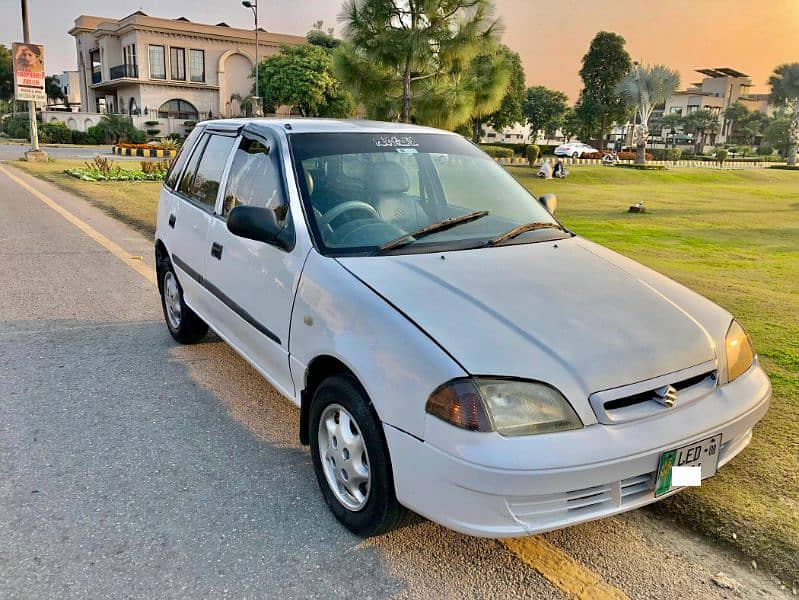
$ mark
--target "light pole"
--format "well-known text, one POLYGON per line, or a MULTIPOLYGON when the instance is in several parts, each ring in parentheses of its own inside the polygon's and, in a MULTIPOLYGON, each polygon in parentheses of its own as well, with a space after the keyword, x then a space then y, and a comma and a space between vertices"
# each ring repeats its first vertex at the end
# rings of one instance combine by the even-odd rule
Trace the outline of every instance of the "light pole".
POLYGON ((259 95, 259 27, 258 4, 258 0, 243 0, 242 5, 246 8, 251 9, 254 15, 255 29, 255 90, 254 99, 255 103, 254 114, 256 116, 261 116, 261 105, 259 95))

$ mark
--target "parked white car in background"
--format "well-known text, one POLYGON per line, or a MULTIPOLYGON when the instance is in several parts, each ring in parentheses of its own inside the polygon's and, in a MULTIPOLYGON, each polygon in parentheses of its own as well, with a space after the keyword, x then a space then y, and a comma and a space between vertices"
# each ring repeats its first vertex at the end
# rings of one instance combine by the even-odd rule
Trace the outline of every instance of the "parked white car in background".
POLYGON ((198 124, 168 175, 159 202, 155 251, 166 324, 174 338, 187 344, 202 339, 210 326, 301 410, 299 438, 310 447, 316 477, 328 506, 342 523, 359 535, 376 535, 399 525, 410 510, 460 532, 483 536, 521 536, 630 510, 673 494, 672 466, 694 466, 706 479, 746 447, 768 407, 771 389, 744 330, 725 310, 665 277, 570 232, 553 217, 554 196, 534 197, 492 160, 458 135, 426 128, 364 121, 302 120, 227 120, 198 124))
POLYGON ((585 154, 589 154, 599 152, 598 150, 586 144, 579 142, 571 142, 558 146, 554 151, 555 156, 578 158, 585 154))

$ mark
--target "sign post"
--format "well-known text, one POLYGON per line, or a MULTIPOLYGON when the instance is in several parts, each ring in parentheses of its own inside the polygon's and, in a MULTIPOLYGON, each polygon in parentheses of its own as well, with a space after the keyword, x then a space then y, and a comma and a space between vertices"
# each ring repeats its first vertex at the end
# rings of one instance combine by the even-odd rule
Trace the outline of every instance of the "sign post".
POLYGON ((15 92, 15 100, 28 101, 30 123, 31 151, 26 152, 26 159, 30 161, 47 161, 47 155, 39 149, 38 132, 36 116, 36 102, 46 102, 44 58, 44 46, 30 43, 29 24, 27 5, 27 0, 21 0, 24 43, 13 43, 13 61, 15 92))

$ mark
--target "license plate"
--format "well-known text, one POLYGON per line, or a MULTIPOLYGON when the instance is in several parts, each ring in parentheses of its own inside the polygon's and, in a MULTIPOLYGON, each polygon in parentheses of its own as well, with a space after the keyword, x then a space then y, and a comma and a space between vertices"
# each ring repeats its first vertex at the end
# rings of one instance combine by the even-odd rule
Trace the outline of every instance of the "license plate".
POLYGON ((655 498, 677 488, 672 485, 672 466, 701 466, 701 479, 712 477, 717 472, 722 437, 720 433, 712 437, 690 444, 680 448, 661 453, 657 474, 655 498))

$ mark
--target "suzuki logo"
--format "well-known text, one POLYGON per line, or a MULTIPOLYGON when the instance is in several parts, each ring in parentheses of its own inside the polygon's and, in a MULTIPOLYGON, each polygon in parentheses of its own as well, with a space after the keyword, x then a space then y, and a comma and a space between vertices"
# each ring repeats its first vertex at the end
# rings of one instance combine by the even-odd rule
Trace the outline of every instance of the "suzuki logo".
POLYGON ((677 390, 673 386, 670 385, 654 390, 655 397, 654 400, 669 408, 673 407, 677 400, 678 394, 677 390))

